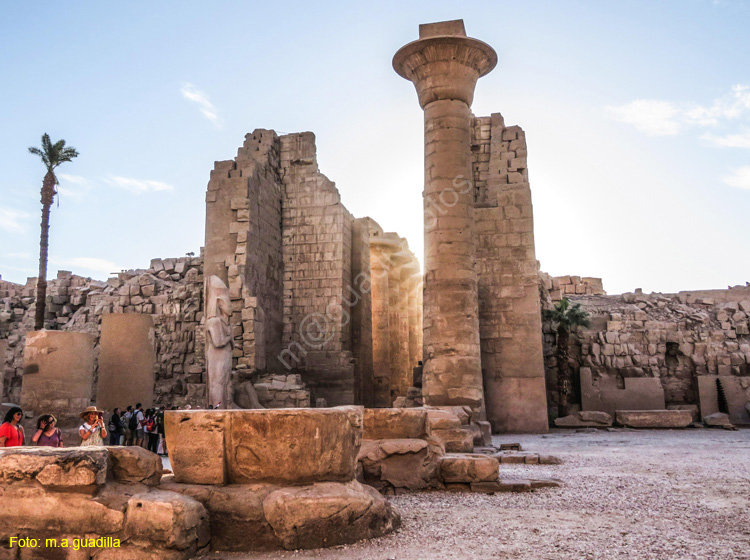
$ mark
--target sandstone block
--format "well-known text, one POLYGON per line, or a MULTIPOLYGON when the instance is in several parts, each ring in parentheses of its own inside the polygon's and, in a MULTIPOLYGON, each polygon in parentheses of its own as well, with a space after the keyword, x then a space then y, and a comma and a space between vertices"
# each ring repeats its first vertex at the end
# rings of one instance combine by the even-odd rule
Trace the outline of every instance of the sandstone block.
POLYGON ((438 461, 443 452, 439 444, 429 442, 422 439, 399 439, 397 440, 364 440, 358 456, 358 460, 362 468, 362 474, 364 482, 380 490, 393 488, 413 491, 436 486, 439 472, 438 461))
POLYGON ((423 438, 427 436, 427 425, 428 411, 424 409, 408 408, 391 409, 385 408, 369 408, 364 410, 363 433, 363 438, 373 440, 423 438))
POLYGON ((177 482, 201 484, 223 484, 227 482, 226 463, 224 453, 227 428, 226 411, 208 411, 197 410, 193 411, 165 411, 165 434, 172 468, 177 482))
POLYGON ((594 427, 607 427, 612 426, 612 416, 603 412, 587 411, 583 411, 578 413, 555 419, 555 426, 563 428, 594 427))
POLYGON ((491 482, 499 480, 499 461, 494 457, 484 455, 470 454, 464 454, 460 455, 446 455, 440 459, 440 476, 444 482, 449 483, 491 482))
POLYGON ((385 535, 400 526, 400 516, 376 490, 351 480, 346 484, 326 482, 295 488, 283 488, 268 495, 264 501, 265 516, 283 547, 288 550, 325 547, 352 543, 362 539, 385 535))
POLYGON ((461 421, 458 416, 449 411, 434 409, 427 409, 428 417, 428 424, 432 430, 439 430, 460 428, 461 425, 461 421))
POLYGON ((31 447, 27 448, 10 448, 0 449, 0 485, 17 484, 33 484, 35 481, 46 487, 74 490, 78 487, 83 491, 90 487, 103 485, 106 481, 107 467, 107 453, 105 448, 60 448, 31 447))
POLYGON ((109 460, 109 471, 113 479, 120 482, 142 483, 151 486, 159 485, 163 472, 162 462, 159 456, 147 450, 137 446, 111 446, 107 448, 109 460))
POLYGON ((718 412, 705 416, 703 419, 704 424, 709 427, 716 427, 733 426, 730 420, 729 415, 719 412, 718 412))
POLYGON ((193 498, 181 494, 160 490, 155 490, 145 494, 138 494, 128 499, 125 529, 127 536, 133 539, 142 539, 160 543, 169 548, 185 549, 196 544, 200 547, 207 545, 210 538, 208 514, 203 506, 193 498))
POLYGON ((530 480, 522 479, 499 479, 499 488, 498 492, 528 492, 532 489, 530 480))
POLYGON ((616 411, 616 418, 618 423, 624 426, 634 428, 683 428, 689 426, 692 422, 692 415, 690 411, 682 410, 656 410, 652 411, 616 411))
POLYGON ((472 432, 463 428, 431 430, 434 438, 441 442, 446 451, 450 453, 469 453, 473 451, 474 445, 474 437, 472 432))
POLYGON ((363 412, 361 407, 346 406, 327 409, 293 409, 229 411, 231 426, 227 448, 227 467, 229 479, 232 483, 267 482, 286 482, 298 484, 327 481, 347 482, 354 479, 357 455, 361 443, 363 412))

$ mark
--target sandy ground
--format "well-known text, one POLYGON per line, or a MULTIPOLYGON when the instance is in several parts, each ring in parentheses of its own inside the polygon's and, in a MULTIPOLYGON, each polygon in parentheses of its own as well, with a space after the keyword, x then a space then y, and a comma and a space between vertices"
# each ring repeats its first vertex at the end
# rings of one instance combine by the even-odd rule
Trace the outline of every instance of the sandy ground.
POLYGON ((201 558, 225 560, 303 558, 350 560, 389 560, 473 558, 512 559, 674 559, 727 560, 750 559, 750 431, 701 430, 576 433, 568 430, 540 436, 495 437, 495 443, 519 441, 527 451, 555 454, 564 459, 564 465, 501 465, 501 477, 553 477, 565 480, 565 488, 538 490, 532 493, 484 495, 431 492, 391 498, 402 515, 403 525, 398 532, 376 540, 336 548, 289 552, 240 554, 215 553, 201 558))

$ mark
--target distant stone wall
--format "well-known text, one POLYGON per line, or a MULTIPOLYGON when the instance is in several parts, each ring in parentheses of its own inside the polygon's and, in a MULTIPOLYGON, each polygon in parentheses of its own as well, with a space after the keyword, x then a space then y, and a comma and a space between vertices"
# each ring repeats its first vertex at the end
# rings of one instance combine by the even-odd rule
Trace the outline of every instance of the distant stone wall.
MULTIPOLYGON (((626 389, 628 379, 656 379, 662 387, 654 386, 654 393, 663 390, 665 406, 700 405, 698 377, 705 376, 729 377, 746 380, 744 385, 750 386, 750 287, 736 287, 726 290, 686 291, 675 294, 658 294, 629 293, 609 296, 581 295, 567 295, 572 302, 581 304, 590 315, 591 328, 581 329, 571 335, 571 359, 576 373, 580 373, 583 380, 591 378, 593 390, 626 389)), ((552 325, 544 323, 544 349, 550 416, 557 416, 557 366, 555 352, 555 332, 552 325)), ((572 402, 580 402, 580 395, 576 395, 572 402)), ((553 303, 547 298, 548 307, 553 303)))
POLYGON ((551 301, 560 301, 564 296, 577 295, 606 295, 601 278, 584 277, 576 276, 563 276, 553 277, 548 274, 540 272, 540 279, 549 295, 551 301))

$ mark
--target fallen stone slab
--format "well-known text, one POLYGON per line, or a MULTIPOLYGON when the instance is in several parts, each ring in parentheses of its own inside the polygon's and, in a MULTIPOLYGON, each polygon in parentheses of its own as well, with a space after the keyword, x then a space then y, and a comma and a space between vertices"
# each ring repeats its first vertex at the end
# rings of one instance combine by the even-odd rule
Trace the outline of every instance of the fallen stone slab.
POLYGON ((556 418, 554 422, 556 427, 571 428, 602 427, 611 427, 613 422, 612 416, 605 412, 591 411, 582 411, 575 414, 562 417, 556 418))
POLYGON ((654 410, 650 411, 616 411, 617 422, 624 426, 634 428, 650 428, 655 429, 684 428, 689 426, 693 421, 691 412, 687 410, 654 410))

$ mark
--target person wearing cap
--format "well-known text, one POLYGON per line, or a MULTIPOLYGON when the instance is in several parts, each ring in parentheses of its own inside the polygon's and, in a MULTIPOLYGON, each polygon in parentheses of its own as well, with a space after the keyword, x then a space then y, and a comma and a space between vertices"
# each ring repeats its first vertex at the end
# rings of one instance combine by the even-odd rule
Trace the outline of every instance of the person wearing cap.
POLYGON ((104 446, 104 440, 107 436, 107 431, 104 425, 103 418, 103 411, 99 410, 94 406, 86 408, 79 416, 84 419, 84 423, 79 427, 79 434, 82 440, 81 446, 104 446))

